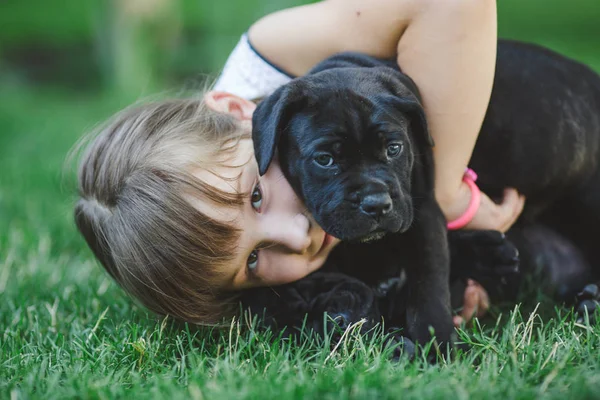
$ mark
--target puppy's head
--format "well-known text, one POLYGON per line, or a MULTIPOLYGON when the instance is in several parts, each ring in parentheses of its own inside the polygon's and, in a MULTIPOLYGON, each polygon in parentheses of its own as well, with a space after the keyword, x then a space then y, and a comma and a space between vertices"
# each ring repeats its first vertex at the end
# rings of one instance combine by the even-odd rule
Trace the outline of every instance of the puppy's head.
POLYGON ((416 89, 410 79, 387 67, 357 68, 347 67, 327 70, 297 79, 277 91, 258 106, 253 116, 253 137, 255 152, 261 175, 265 173, 277 151, 284 174, 321 227, 330 234, 343 240, 371 240, 379 238, 389 232, 403 232, 412 224, 411 172, 414 160, 414 152, 430 143, 423 110, 415 93, 416 89))

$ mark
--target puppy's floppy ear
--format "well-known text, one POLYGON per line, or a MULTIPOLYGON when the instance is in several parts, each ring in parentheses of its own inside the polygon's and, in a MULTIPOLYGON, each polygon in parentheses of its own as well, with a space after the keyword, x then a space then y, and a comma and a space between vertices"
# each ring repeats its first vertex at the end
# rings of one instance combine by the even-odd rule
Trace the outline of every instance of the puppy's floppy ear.
POLYGON ((411 128, 419 138, 423 139, 426 145, 433 147, 434 143, 433 139, 429 133, 427 121, 421 101, 420 93, 416 84, 409 76, 403 73, 396 68, 390 68, 386 66, 375 67, 384 78, 379 82, 384 85, 388 92, 394 94, 382 95, 378 96, 378 102, 385 107, 390 107, 403 112, 410 117, 411 128))
POLYGON ((275 151, 282 133, 285 130, 290 119, 302 98, 302 91, 298 82, 293 81, 281 87, 261 102, 254 111, 252 119, 252 136, 255 153, 259 169, 259 173, 261 176, 265 174, 275 154, 275 151))
POLYGON ((405 96, 387 95, 383 95, 378 98, 377 103, 385 107, 389 107, 402 112, 409 116, 411 127, 417 139, 421 139, 425 145, 432 147, 434 146, 434 142, 429 132, 426 118, 424 110, 417 96, 411 95, 405 96))

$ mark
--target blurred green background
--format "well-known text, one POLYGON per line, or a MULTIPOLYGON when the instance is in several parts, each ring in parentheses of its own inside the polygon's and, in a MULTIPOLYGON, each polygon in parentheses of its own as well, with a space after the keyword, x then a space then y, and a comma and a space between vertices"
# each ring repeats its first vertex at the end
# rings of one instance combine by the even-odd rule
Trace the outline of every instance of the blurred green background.
MULTIPOLYGON (((73 227, 71 212, 75 189, 72 171, 64 168, 65 156, 80 136, 109 115, 137 99, 159 91, 198 86, 208 76, 214 77, 240 36, 253 21, 270 12, 302 3, 293 0, 4 0, 0 2, 0 295, 13 293, 9 297, 15 304, 33 302, 29 294, 49 301, 70 282, 79 285, 90 279, 102 280, 99 268, 89 266, 90 255, 73 227), (44 254, 48 262, 31 262, 32 254, 44 254), (85 275, 73 278, 73 270, 85 275)), ((586 63, 600 71, 600 0, 498 0, 500 36, 541 43, 586 63)))
MULTIPOLYGON (((107 89, 136 94, 178 84, 187 79, 218 71, 239 37, 253 21, 272 11, 309 2, 297 0, 61 0, 5 0, 0 3, 0 85, 49 86, 82 92, 107 89)), ((500 36, 539 42, 600 68, 600 0, 498 0, 500 36)))

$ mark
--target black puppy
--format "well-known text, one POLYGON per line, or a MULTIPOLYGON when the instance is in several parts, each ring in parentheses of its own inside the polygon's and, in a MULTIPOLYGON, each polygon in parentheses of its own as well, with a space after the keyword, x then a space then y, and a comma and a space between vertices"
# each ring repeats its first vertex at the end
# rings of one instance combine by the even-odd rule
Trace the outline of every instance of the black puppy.
MULTIPOLYGON (((448 276, 449 265, 444 218, 434 198, 431 142, 415 84, 391 63, 355 54, 335 56, 318 66, 309 75, 298 79, 283 87, 258 106, 253 119, 253 136, 260 172, 264 174, 278 147, 280 163, 287 178, 322 227, 330 233, 343 239, 373 239, 390 232, 383 240, 363 246, 343 246, 336 252, 343 254, 344 271, 365 280, 379 279, 404 267, 408 276, 407 328, 411 337, 419 341, 427 341, 431 325, 439 340, 449 341, 452 330, 449 305, 448 276), (365 271, 365 260, 376 266, 375 270, 365 271), (378 263, 372 257, 383 255, 384 263, 378 263)), ((479 174, 481 188, 492 194, 508 186, 516 187, 529 198, 522 219, 540 218, 565 230, 590 255, 598 251, 593 242, 600 232, 600 171, 598 167, 600 130, 600 79, 589 68, 537 46, 500 41, 496 79, 488 113, 472 159, 472 166, 479 174), (571 229, 576 222, 585 228, 571 229), (557 214, 568 217, 553 221, 557 214)))
MULTIPOLYGON (((381 65, 379 61, 356 55, 347 55, 325 61, 313 74, 296 80, 277 91, 257 107, 253 119, 253 137, 260 173, 265 173, 278 146, 281 164, 285 175, 320 225, 329 233, 344 240, 358 239, 364 242, 371 242, 370 247, 352 246, 349 250, 363 261, 367 254, 385 255, 388 266, 371 259, 361 265, 377 265, 376 270, 364 271, 356 277, 379 280, 386 278, 383 268, 392 270, 391 276, 398 276, 401 269, 406 270, 410 294, 407 306, 407 330, 412 339, 424 343, 431 338, 431 326, 439 343, 449 343, 453 334, 448 283, 449 275, 449 261, 444 217, 434 197, 431 141, 415 86, 410 79, 398 71, 381 65)), ((346 265, 342 270, 348 272, 346 265)))

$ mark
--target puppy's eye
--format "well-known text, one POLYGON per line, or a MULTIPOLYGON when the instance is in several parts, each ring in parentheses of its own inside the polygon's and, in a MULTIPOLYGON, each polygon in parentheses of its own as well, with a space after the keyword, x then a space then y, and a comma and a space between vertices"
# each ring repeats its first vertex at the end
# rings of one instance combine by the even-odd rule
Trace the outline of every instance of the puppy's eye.
POLYGON ((319 165, 323 167, 329 167, 333 165, 334 161, 333 157, 329 154, 322 154, 315 157, 315 162, 319 165))
POLYGON ((253 250, 250 254, 247 260, 247 268, 251 273, 255 273, 258 265, 258 250, 253 250))
POLYGON ((260 208, 262 204, 262 193, 259 184, 257 184, 252 191, 250 199, 252 207, 256 210, 260 210, 260 208))
POLYGON ((390 157, 394 157, 398 155, 402 152, 403 146, 401 143, 392 143, 387 146, 387 156, 390 157))

